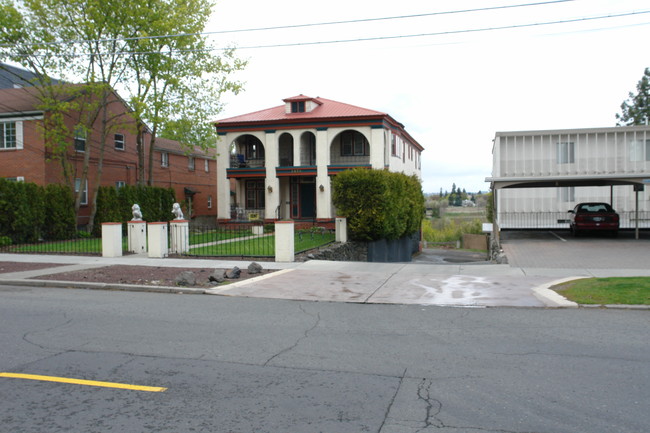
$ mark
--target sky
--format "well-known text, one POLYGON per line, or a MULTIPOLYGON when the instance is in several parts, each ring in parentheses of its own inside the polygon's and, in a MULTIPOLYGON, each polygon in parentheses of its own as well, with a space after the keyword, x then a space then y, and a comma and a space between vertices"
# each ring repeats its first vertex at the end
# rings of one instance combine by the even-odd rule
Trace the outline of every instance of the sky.
POLYGON ((488 191, 492 165, 492 143, 496 132, 617 126, 615 116, 630 91, 634 91, 646 67, 650 67, 650 3, 646 0, 564 0, 531 6, 544 0, 428 0, 330 0, 323 2, 299 0, 218 0, 206 32, 267 28, 262 30, 211 34, 209 38, 217 47, 237 46, 237 56, 248 61, 247 67, 230 78, 244 82, 244 92, 223 95, 224 110, 216 117, 222 119, 284 104, 282 99, 300 94, 329 99, 391 114, 425 149, 422 155, 422 181, 424 193, 451 191, 453 183, 469 192, 488 191), (355 21, 343 24, 300 26, 343 21, 355 21), (485 10, 518 4, 524 6, 485 10), (293 26, 282 30, 268 27, 293 26))

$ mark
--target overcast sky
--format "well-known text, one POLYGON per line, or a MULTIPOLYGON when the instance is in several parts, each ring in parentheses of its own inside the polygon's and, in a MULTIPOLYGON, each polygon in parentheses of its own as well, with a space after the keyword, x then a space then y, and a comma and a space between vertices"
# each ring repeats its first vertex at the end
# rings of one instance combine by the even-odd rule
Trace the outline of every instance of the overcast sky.
POLYGON ((228 95, 222 99, 227 105, 217 118, 225 118, 281 105, 284 98, 300 94, 331 99, 387 113, 400 122, 425 149, 422 160, 423 191, 429 194, 451 189, 453 183, 472 192, 489 190, 484 178, 491 175, 493 139, 497 131, 606 127, 616 125, 615 115, 650 63, 650 3, 646 0, 577 0, 501 9, 431 15, 435 13, 537 3, 541 0, 465 0, 443 1, 405 0, 331 0, 320 2, 301 0, 218 0, 208 31, 236 30, 357 20, 353 23, 218 34, 210 37, 220 46, 230 44, 239 47, 238 56, 249 61, 248 67, 233 77, 245 82, 245 91, 236 96, 228 95), (633 15, 550 24, 543 23, 634 13, 633 15), (372 18, 401 17, 409 15, 427 15, 420 17, 367 21, 372 18), (333 43, 308 43, 366 39, 376 40, 333 43), (305 45, 276 47, 296 43, 305 45), (511 28, 476 31, 499 27, 511 28))

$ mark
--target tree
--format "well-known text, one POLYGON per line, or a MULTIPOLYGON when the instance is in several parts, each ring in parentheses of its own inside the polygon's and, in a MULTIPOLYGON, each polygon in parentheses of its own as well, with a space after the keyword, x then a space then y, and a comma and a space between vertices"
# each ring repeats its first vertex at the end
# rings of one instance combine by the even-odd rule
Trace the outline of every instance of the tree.
POLYGON ((647 125, 650 120, 650 68, 646 68, 643 76, 639 81, 636 87, 637 93, 630 92, 627 100, 621 104, 621 114, 616 114, 617 126, 630 125, 647 125))
MULTIPOLYGON (((139 184, 145 181, 145 144, 143 137, 146 122, 150 123, 151 140, 149 144, 149 184, 153 182, 153 155, 156 134, 159 128, 191 149, 196 145, 203 147, 216 146, 215 133, 209 122, 220 111, 219 96, 226 91, 238 92, 242 85, 227 79, 229 74, 244 67, 245 63, 236 59, 232 50, 227 50, 221 57, 213 55, 202 33, 213 7, 209 0, 23 0, 18 8, 11 0, 0 0, 0 58, 13 60, 42 77, 54 76, 85 81, 84 95, 95 95, 96 107, 82 109, 85 116, 79 128, 89 132, 98 118, 101 123, 100 143, 96 143, 93 156, 99 163, 91 207, 91 223, 96 210, 96 194, 101 182, 104 146, 119 121, 133 123, 133 118, 121 119, 111 115, 106 107, 114 88, 127 89, 136 121, 139 158, 139 184)), ((61 120, 56 126, 45 125, 57 131, 53 144, 65 165, 66 153, 74 131, 67 130, 61 120)), ((82 185, 86 179, 91 153, 88 148, 81 177, 82 185)), ((49 96, 43 102, 60 101, 49 96)), ((81 187, 76 201, 78 209, 81 194, 81 187)), ((62 119, 64 114, 53 118, 62 119)))

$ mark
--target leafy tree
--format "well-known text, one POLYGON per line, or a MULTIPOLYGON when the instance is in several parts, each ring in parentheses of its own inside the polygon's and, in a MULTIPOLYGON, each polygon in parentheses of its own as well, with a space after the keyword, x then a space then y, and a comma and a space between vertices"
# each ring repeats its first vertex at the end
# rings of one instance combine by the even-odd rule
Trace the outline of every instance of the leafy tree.
MULTIPOLYGON (((97 177, 93 183, 91 222, 96 212, 97 190, 101 182, 105 142, 119 123, 107 107, 114 88, 127 89, 136 119, 140 168, 138 182, 145 183, 145 144, 141 138, 146 127, 140 120, 150 123, 152 138, 149 147, 149 183, 153 182, 153 151, 158 128, 191 148, 195 145, 207 147, 209 142, 216 146, 213 128, 208 124, 221 108, 218 101, 221 93, 228 91, 239 92, 241 84, 227 80, 228 75, 244 67, 245 63, 236 59, 232 50, 226 51, 221 57, 213 55, 202 33, 214 5, 208 0, 23 0, 18 7, 10 0, 0 0, 0 60, 8 59, 19 63, 42 78, 38 84, 48 89, 52 87, 46 77, 55 76, 73 81, 82 79, 85 83, 82 94, 88 96, 86 102, 98 102, 95 106, 73 107, 65 105, 76 99, 50 96, 53 91, 45 90, 43 107, 53 114, 45 121, 45 133, 51 135, 49 141, 62 162, 64 174, 71 184, 77 176, 85 183, 91 156, 98 161, 97 177), (64 123, 73 108, 84 115, 80 124, 81 130, 90 131, 97 120, 101 122, 100 142, 86 150, 82 175, 71 176, 66 157, 73 133, 64 123)), ((80 190, 75 203, 78 210, 81 196, 80 190)), ((132 124, 133 118, 120 120, 132 124)))
POLYGON ((647 125, 650 120, 650 68, 646 68, 643 76, 639 81, 636 87, 637 93, 630 92, 628 99, 621 104, 621 114, 616 114, 617 126, 630 125, 647 125))

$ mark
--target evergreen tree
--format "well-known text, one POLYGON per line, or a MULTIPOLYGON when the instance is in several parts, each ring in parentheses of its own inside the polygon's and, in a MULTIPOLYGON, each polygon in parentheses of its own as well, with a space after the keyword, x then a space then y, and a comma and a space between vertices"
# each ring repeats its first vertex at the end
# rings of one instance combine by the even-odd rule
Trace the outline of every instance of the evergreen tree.
POLYGON ((646 68, 643 76, 639 81, 636 88, 638 93, 630 92, 628 99, 621 104, 621 114, 616 114, 617 126, 632 125, 646 125, 650 120, 650 68, 646 68))

